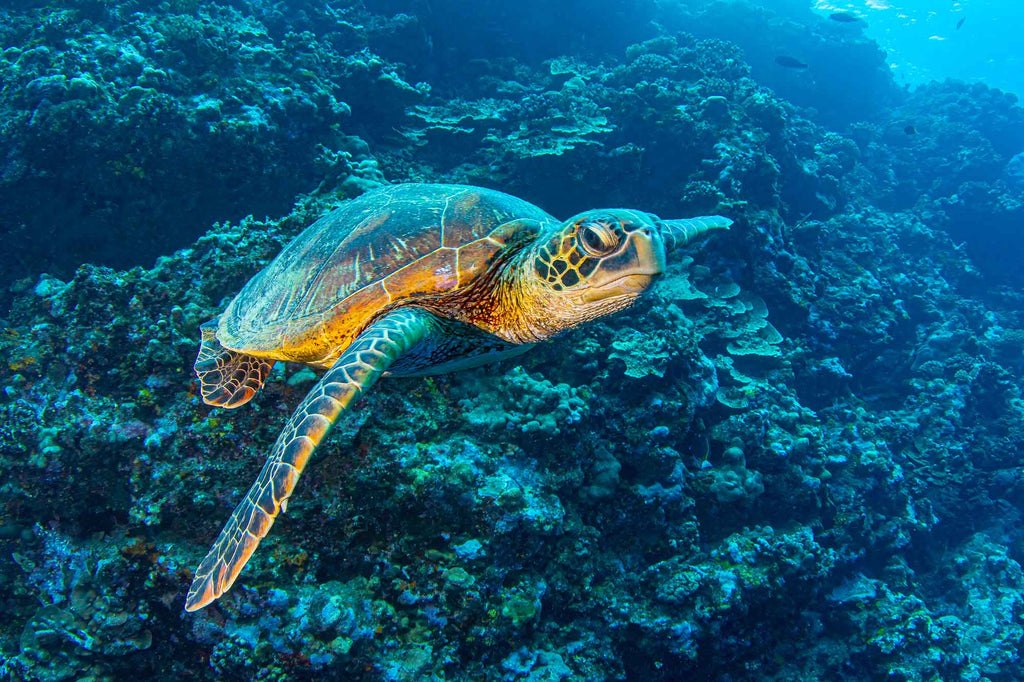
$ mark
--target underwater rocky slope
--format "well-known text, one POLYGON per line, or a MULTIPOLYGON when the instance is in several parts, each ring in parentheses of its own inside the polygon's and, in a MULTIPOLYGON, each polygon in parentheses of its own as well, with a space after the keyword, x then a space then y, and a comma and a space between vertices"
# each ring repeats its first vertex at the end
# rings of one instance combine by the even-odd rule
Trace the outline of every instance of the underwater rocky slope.
POLYGON ((798 2, 776 13, 731 3, 610 3, 619 23, 613 36, 591 12, 544 15, 539 4, 453 3, 108 3, 74 0, 59 10, 27 2, 3 13, 3 217, 24 249, 4 255, 5 309, 0 343, 0 656, 12 679, 638 679, 1021 679, 1024 601, 1019 508, 1024 501, 1024 292, 1013 254, 1024 250, 1024 187, 1013 158, 1024 151, 1024 109, 1003 92, 948 81, 907 93, 891 86, 875 48, 852 31, 834 35, 798 2), (596 205, 636 206, 667 216, 722 212, 738 224, 688 253, 638 306, 489 369, 427 379, 384 379, 341 421, 302 480, 287 511, 230 594, 200 613, 181 610, 192 571, 251 480, 284 421, 315 379, 311 371, 285 366, 250 406, 231 412, 203 407, 191 372, 199 330, 293 235, 339 202, 378 184, 406 180, 468 182, 510 191, 562 217, 596 205), (816 59, 866 85, 881 104, 865 109, 821 98, 818 82, 782 72, 756 79, 762 47, 788 41, 794 23, 816 59), (707 35, 728 12, 744 12, 730 41, 707 35))

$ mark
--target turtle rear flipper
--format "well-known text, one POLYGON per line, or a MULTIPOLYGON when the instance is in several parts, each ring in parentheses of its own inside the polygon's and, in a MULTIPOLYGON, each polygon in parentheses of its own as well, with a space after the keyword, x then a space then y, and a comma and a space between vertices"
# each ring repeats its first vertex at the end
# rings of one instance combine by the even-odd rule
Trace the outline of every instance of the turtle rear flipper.
POLYGON ((206 404, 226 408, 237 408, 251 400, 263 385, 269 374, 274 362, 236 351, 223 348, 216 339, 217 321, 213 320, 200 326, 202 338, 199 352, 193 368, 200 382, 202 398, 206 404))

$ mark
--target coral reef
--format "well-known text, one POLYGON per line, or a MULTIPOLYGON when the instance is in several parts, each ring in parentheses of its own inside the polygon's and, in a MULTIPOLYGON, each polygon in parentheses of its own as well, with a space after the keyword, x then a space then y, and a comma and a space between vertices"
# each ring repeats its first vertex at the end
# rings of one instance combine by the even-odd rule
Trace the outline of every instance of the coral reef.
POLYGON ((630 679, 1022 679, 1020 509, 1024 502, 1024 293, 1021 288, 1024 112, 1012 97, 977 84, 936 83, 905 94, 890 80, 859 29, 832 26, 795 0, 756 10, 746 3, 609 2, 606 15, 537 3, 340 3, 116 3, 75 0, 60 9, 30 2, 1 10, 4 129, 0 219, 21 247, 4 255, 0 318, 0 671, 14 679, 482 679, 509 680, 630 679), (669 273, 633 308, 483 370, 430 378, 384 379, 338 423, 264 546, 229 594, 202 612, 181 611, 191 573, 316 374, 282 365, 252 404, 230 412, 203 406, 192 373, 199 328, 293 236, 335 204, 385 181, 458 181, 500 187, 563 217, 597 204, 639 207, 667 217, 719 212, 736 219, 733 229, 674 257, 669 273), (811 64, 806 73, 772 71, 772 58, 784 43, 811 64))
POLYGON ((118 266, 151 263, 159 255, 188 244, 218 219, 285 214, 299 193, 312 190, 330 172, 349 174, 348 159, 364 157, 366 146, 350 136, 357 131, 366 136, 388 132, 409 105, 422 100, 426 88, 404 82, 393 65, 372 52, 362 40, 346 41, 343 29, 318 34, 275 24, 250 8, 206 2, 179 2, 167 7, 81 2, 57 10, 42 6, 7 12, 0 33, 6 48, 0 58, 0 75, 5 83, 0 102, 5 113, 0 155, 4 160, 0 181, 0 219, 23 244, 23 255, 0 271, 2 282, 33 271, 26 261, 45 260, 49 271, 66 276, 82 261, 118 266))

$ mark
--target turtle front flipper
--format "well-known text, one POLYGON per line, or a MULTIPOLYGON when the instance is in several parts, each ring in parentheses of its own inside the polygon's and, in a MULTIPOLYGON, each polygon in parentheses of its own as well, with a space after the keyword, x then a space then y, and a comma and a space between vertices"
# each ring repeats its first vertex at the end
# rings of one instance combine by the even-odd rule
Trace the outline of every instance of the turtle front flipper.
POLYGON ((273 360, 264 359, 222 347, 216 337, 218 322, 214 320, 200 326, 201 340, 199 353, 193 367, 199 380, 202 398, 206 404, 230 409, 239 407, 247 403, 262 387, 274 364, 273 360))
POLYGON ((712 230, 729 229, 733 221, 722 216, 701 216, 687 219, 662 220, 656 223, 660 229, 666 252, 670 253, 674 250, 683 246, 712 230))
POLYGON ((186 600, 186 611, 195 611, 217 599, 229 589, 286 504, 309 458, 326 435, 340 413, 369 388, 394 361, 430 334, 437 325, 434 315, 415 308, 405 308, 390 313, 371 325, 354 341, 303 400, 284 428, 256 481, 236 508, 211 549, 197 569, 186 600))

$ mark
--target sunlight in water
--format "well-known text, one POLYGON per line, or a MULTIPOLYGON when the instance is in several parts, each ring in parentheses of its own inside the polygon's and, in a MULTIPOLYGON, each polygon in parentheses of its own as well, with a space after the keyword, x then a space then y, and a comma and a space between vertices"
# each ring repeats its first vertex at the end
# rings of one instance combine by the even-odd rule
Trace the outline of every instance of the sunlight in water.
POLYGON ((936 3, 929 0, 814 0, 814 9, 826 16, 840 11, 861 18, 864 35, 877 41, 886 51, 890 67, 903 84, 914 86, 936 79, 954 78, 969 81, 978 81, 1022 95, 1024 91, 1024 59, 1019 48, 1019 27, 1024 24, 1024 4, 1013 0, 980 0, 968 4, 960 2, 936 3))

